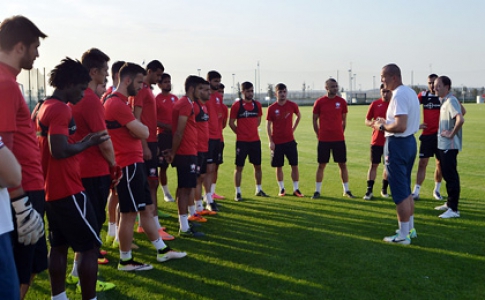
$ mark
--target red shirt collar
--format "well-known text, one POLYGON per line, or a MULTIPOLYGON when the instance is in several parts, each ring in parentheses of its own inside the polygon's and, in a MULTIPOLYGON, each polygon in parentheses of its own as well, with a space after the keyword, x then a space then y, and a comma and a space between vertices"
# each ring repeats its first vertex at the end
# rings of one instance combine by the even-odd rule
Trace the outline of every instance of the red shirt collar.
POLYGON ((13 67, 9 65, 2 62, 0 62, 0 66, 1 66, 7 70, 11 75, 13 78, 17 78, 16 77, 20 72, 20 71, 13 67))

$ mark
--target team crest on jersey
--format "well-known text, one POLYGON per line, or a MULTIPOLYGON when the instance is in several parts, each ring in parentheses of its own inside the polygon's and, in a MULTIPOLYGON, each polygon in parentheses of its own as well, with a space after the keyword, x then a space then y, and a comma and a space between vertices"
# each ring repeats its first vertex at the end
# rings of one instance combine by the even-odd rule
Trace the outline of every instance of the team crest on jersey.
POLYGON ((277 108, 275 111, 276 116, 279 116, 280 112, 277 108))
POLYGON ((334 108, 339 109, 341 105, 340 102, 336 102, 335 106, 337 106, 334 108))
POLYGON ((173 97, 171 97, 171 101, 174 102, 175 102, 175 98, 173 97))
POLYGON ((216 103, 219 104, 220 104, 220 100, 217 96, 216 98, 216 103))

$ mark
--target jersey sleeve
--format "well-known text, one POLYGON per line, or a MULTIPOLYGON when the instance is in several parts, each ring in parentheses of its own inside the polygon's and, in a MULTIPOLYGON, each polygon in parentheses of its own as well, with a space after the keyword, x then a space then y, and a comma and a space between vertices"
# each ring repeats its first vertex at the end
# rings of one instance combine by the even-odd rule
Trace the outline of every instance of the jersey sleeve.
POLYGON ((111 115, 113 118, 115 120, 123 126, 132 121, 136 119, 135 118, 129 106, 122 103, 116 103, 113 110, 111 115))
POLYGON ((69 107, 65 104, 59 103, 58 105, 52 106, 50 111, 48 115, 50 116, 48 124, 46 124, 48 127, 48 135, 62 135, 69 136, 69 124, 72 118, 72 113, 69 107))
POLYGON ((13 132, 17 130, 16 124, 16 120, 17 112, 19 108, 19 104, 16 100, 15 93, 12 92, 12 89, 18 89, 18 87, 9 82, 2 82, 0 85, 0 101, 1 105, 0 114, 0 132, 13 132))
POLYGON ((374 116, 374 108, 375 104, 374 106, 375 101, 373 102, 369 105, 369 106, 366 116, 366 120, 372 120, 374 116))
POLYGON ((143 109, 144 104, 144 100, 147 95, 147 90, 146 88, 142 88, 133 99, 133 107, 136 106, 142 107, 143 109))
POLYGON ((230 115, 230 119, 237 119, 237 114, 239 109, 240 101, 242 100, 240 100, 236 102, 231 106, 230 115))

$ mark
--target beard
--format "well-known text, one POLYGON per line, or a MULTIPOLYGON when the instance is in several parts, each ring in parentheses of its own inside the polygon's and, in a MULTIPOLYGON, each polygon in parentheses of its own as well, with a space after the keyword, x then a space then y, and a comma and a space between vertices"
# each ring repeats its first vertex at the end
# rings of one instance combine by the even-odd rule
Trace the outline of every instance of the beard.
POLYGON ((21 58, 20 63, 20 67, 21 69, 30 70, 33 68, 33 65, 35 58, 34 59, 30 58, 29 53, 25 53, 25 55, 21 58))
POLYGON ((136 96, 138 91, 135 88, 133 83, 131 84, 127 87, 127 90, 128 96, 136 96))

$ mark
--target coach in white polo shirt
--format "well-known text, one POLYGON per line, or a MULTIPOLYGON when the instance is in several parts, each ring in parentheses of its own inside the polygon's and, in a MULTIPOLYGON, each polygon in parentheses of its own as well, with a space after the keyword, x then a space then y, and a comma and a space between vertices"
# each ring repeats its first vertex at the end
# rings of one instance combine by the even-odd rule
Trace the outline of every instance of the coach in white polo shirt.
POLYGON ((397 234, 383 238, 386 242, 403 244, 407 245, 411 243, 411 238, 417 236, 414 227, 414 202, 411 192, 411 175, 417 151, 416 141, 414 135, 419 130, 420 114, 419 101, 415 92, 410 88, 403 85, 402 81, 401 72, 398 66, 394 64, 389 64, 384 66, 381 72, 381 80, 385 89, 392 90, 392 97, 387 112, 386 120, 379 119, 374 123, 374 128, 385 131, 386 141, 384 153, 386 160, 386 165, 388 173, 388 179, 393 199, 396 205, 399 225, 399 230, 397 234))

